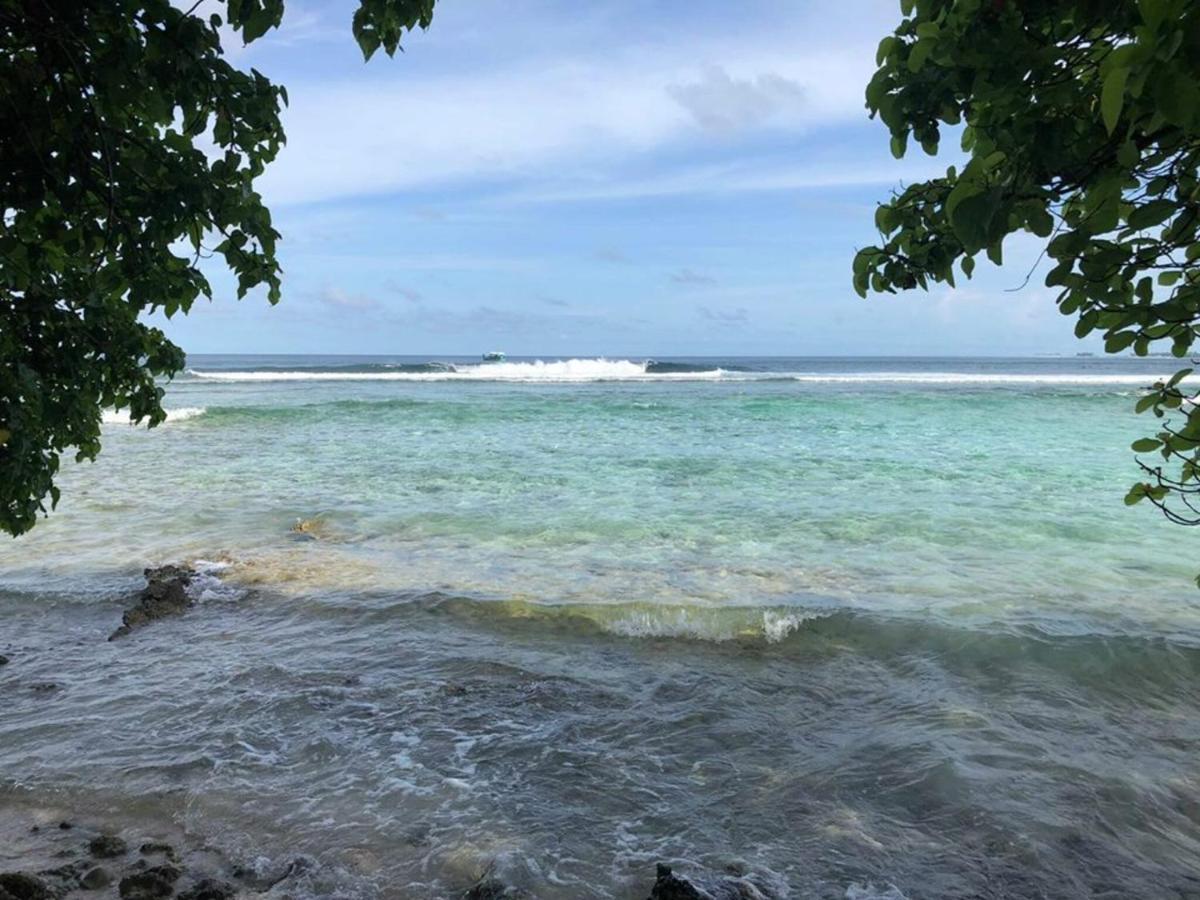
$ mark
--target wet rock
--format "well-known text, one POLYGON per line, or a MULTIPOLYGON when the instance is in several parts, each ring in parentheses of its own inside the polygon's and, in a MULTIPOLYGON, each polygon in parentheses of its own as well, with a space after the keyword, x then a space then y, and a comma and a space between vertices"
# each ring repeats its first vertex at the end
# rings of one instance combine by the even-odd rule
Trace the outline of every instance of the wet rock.
POLYGON ((226 882, 211 878, 203 878, 194 885, 179 894, 177 900, 231 900, 236 894, 236 890, 233 886, 226 882))
POLYGON ((88 868, 88 863, 84 861, 75 861, 55 868, 39 871, 37 876, 50 882, 54 888, 59 888, 58 893, 62 893, 79 886, 82 873, 88 868))
POLYGON ((675 875, 670 867, 660 863, 657 867, 656 880, 651 891, 649 900, 709 900, 707 893, 702 891, 688 879, 675 875))
POLYGON ((69 830, 73 828, 73 824, 67 821, 63 821, 59 823, 59 829, 64 830, 69 830))
POLYGON ((173 861, 177 860, 177 854, 173 846, 164 842, 144 842, 139 848, 139 852, 143 855, 162 855, 173 861))
POLYGON ((322 531, 322 522, 318 519, 305 519, 297 518, 296 522, 290 529, 291 533, 301 539, 308 540, 316 540, 320 535, 322 531))
POLYGON ((489 876, 483 879, 469 889, 463 896, 463 900, 526 900, 529 896, 526 892, 510 887, 498 879, 489 876))
POLYGON ((162 900, 171 896, 174 890, 174 884, 182 874, 180 869, 169 865, 163 865, 149 868, 122 878, 119 885, 119 892, 122 900, 162 900))
POLYGON ((56 895, 49 885, 39 878, 22 872, 12 872, 8 873, 0 873, 0 900, 55 900, 56 895))
POLYGON ((0 654, 0 666, 7 665, 10 661, 9 657, 2 654, 0 654))
POLYGON ((708 876, 689 878, 675 874, 669 866, 661 863, 657 865, 657 877, 648 900, 769 900, 783 896, 765 884, 756 884, 753 877, 739 874, 726 876, 708 876))
POLYGON ((176 866, 169 864, 164 864, 146 869, 143 874, 146 874, 161 878, 168 881, 173 884, 182 876, 182 869, 176 866))
POLYGON ((264 893, 290 878, 310 870, 314 864, 308 857, 296 857, 285 865, 263 872, 254 870, 239 866, 234 869, 233 876, 245 882, 258 892, 264 893))
POLYGON ((103 859, 110 859, 124 855, 128 848, 126 842, 118 836, 111 834, 101 834, 90 841, 88 847, 90 854, 95 857, 103 859))
POLYGON ((112 882, 112 876, 106 869, 101 866, 95 866, 87 871, 79 878, 79 886, 85 890, 98 890, 107 886, 112 882))
POLYGON ((419 822, 407 829, 403 835, 403 841, 410 846, 415 847, 420 847, 429 845, 432 828, 431 824, 427 822, 419 822))
POLYGON ((187 592, 188 586, 196 574, 194 570, 182 566, 168 565, 157 568, 147 568, 144 573, 148 585, 138 595, 136 605, 124 613, 122 625, 109 636, 110 641, 128 634, 133 630, 165 617, 180 615, 193 604, 187 592))

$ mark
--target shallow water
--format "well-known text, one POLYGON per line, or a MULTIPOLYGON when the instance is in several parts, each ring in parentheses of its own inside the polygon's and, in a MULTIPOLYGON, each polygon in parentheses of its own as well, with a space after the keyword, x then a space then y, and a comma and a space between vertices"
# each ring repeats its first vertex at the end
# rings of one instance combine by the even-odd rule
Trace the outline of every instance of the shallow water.
POLYGON ((298 889, 313 895, 456 896, 487 868, 538 897, 645 897, 658 860, 715 871, 735 862, 777 897, 1179 897, 1200 891, 1200 671, 1200 606, 1188 533, 1120 500, 1136 473, 1127 444, 1150 426, 1130 413, 1138 385, 1173 369, 1167 360, 754 360, 466 365, 464 360, 199 358, 167 394, 174 418, 154 432, 110 423, 98 463, 66 467, 63 507, 28 536, 0 547, 0 651, 14 660, 0 671, 0 799, 143 808, 236 857, 311 855, 318 863, 298 889), (196 611, 105 644, 145 563, 215 561, 196 611))

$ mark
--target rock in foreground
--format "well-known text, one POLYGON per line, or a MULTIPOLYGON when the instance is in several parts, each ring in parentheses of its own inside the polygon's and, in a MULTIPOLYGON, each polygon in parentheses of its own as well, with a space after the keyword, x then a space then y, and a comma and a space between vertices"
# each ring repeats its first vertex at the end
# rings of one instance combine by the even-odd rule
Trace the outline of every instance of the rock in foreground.
POLYGON ((148 585, 139 593, 136 605, 124 613, 122 625, 109 636, 110 641, 128 634, 133 630, 165 617, 180 615, 194 603, 186 590, 197 573, 189 568, 172 565, 167 565, 157 568, 147 568, 144 573, 148 585))
POLYGON ((773 900, 781 895, 765 884, 758 884, 753 877, 741 875, 709 876, 694 879, 675 874, 669 866, 660 863, 657 867, 657 877, 648 900, 773 900))
POLYGON ((55 900, 55 893, 45 882, 40 879, 22 872, 0 873, 0 900, 55 900))

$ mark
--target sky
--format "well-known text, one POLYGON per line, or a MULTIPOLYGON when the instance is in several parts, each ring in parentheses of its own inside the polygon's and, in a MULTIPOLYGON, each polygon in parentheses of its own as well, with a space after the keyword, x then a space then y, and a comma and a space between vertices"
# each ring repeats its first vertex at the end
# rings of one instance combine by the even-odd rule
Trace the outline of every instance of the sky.
POLYGON ((935 159, 914 147, 903 161, 891 158, 886 127, 868 118, 863 99, 878 42, 901 18, 897 0, 690 2, 440 0, 431 29, 407 36, 404 53, 364 62, 350 33, 353 1, 288 0, 283 27, 245 48, 235 36, 225 42, 234 64, 258 69, 288 87, 287 145, 258 184, 282 234, 283 300, 274 308, 255 292, 237 302, 232 278, 209 262, 214 301, 197 303, 188 317, 150 317, 189 353, 296 353, 470 355, 493 349, 528 356, 833 355, 1024 355, 1097 349, 1078 342, 1037 273, 1025 282, 1041 248, 1033 236, 1010 237, 1003 269, 981 259, 972 282, 862 301, 852 290, 850 266, 856 249, 874 243, 873 208, 903 184, 938 174, 959 159, 953 139, 935 159))

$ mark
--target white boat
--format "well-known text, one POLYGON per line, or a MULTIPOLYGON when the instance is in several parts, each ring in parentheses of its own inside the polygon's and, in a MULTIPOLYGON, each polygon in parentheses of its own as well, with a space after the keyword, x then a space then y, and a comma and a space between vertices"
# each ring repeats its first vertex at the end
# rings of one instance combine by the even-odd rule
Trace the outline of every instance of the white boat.
POLYGON ((504 352, 500 351, 490 351, 482 354, 482 360, 485 362, 495 362, 504 361, 506 357, 504 352))

